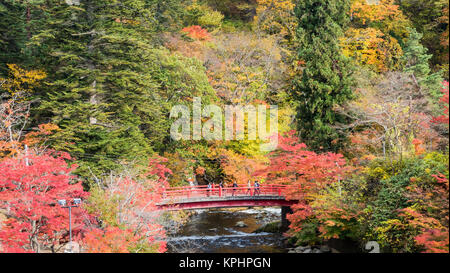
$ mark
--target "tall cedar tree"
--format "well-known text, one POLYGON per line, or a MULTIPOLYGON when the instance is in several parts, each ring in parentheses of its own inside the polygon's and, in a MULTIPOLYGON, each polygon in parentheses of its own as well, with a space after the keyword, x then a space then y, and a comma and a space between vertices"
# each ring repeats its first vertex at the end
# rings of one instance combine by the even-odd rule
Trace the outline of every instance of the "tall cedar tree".
POLYGON ((0 65, 0 74, 7 75, 7 66, 2 64, 10 64, 19 62, 22 58, 20 52, 25 40, 25 24, 26 20, 24 17, 25 9, 20 2, 10 1, 1 1, 0 4, 0 65))
POLYGON ((116 1, 112 0, 96 1, 61 1, 56 0, 47 2, 47 14, 46 23, 40 32, 31 39, 37 45, 42 57, 41 62, 47 68, 50 85, 41 93, 40 115, 49 118, 63 129, 56 137, 60 140, 54 148, 71 152, 76 158, 80 158, 87 164, 81 164, 81 171, 91 168, 94 173, 117 167, 114 159, 120 158, 141 161, 151 149, 139 127, 143 123, 139 116, 152 110, 151 101, 144 99, 152 96, 150 91, 155 87, 154 81, 149 80, 147 70, 152 61, 150 42, 142 37, 151 36, 152 15, 145 1, 116 1))
POLYGON ((47 68, 49 85, 38 95, 41 100, 37 118, 41 123, 49 120, 63 129, 54 137, 58 140, 52 148, 70 152, 75 158, 80 159, 80 167, 77 172, 88 177, 92 177, 91 173, 100 174, 119 168, 126 162, 145 167, 145 159, 155 150, 161 150, 168 140, 170 124, 169 114, 172 104, 187 103, 186 97, 199 96, 204 98, 213 96, 213 89, 209 86, 204 68, 199 61, 176 55, 171 55, 168 50, 158 48, 158 30, 167 23, 172 7, 163 0, 129 0, 61 1, 53 0, 48 3, 46 9, 47 14, 46 23, 40 32, 32 37, 32 44, 36 46, 35 52, 40 52, 42 66, 47 68), (164 19, 161 23, 155 14, 164 9, 164 19))
POLYGON ((168 142, 170 125, 169 114, 172 104, 189 103, 187 97, 200 96, 206 101, 215 94, 208 82, 204 68, 198 60, 170 54, 168 50, 156 47, 160 37, 158 30, 173 21, 168 20, 172 13, 174 3, 161 0, 128 0, 64 1, 53 0, 47 2, 45 23, 40 31, 30 39, 34 50, 40 57, 41 66, 46 67, 49 85, 37 95, 40 99, 40 106, 36 114, 39 122, 51 121, 63 129, 55 135, 56 143, 52 148, 69 152, 81 162, 77 173, 92 179, 91 172, 98 174, 106 173, 127 163, 144 167, 146 159, 154 150, 161 151, 168 142), (164 18, 155 15, 163 10, 164 18))
POLYGON ((342 54, 338 39, 343 36, 343 31, 349 20, 348 12, 350 5, 348 0, 339 1, 331 0, 306 0, 297 2, 295 13, 298 20, 297 34, 299 63, 305 63, 301 75, 294 79, 293 96, 298 103, 297 110, 297 124, 302 140, 310 147, 317 150, 336 150, 342 144, 345 139, 344 135, 333 128, 336 123, 345 123, 344 117, 336 113, 332 108, 337 104, 341 104, 352 97, 352 82, 350 61, 342 54))

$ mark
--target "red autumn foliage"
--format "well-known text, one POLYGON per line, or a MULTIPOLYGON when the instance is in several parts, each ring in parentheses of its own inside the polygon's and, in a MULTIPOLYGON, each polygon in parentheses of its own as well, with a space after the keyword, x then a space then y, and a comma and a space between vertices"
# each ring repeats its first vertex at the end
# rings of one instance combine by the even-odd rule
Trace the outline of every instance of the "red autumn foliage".
POLYGON ((292 206, 293 213, 287 217, 291 222, 291 227, 293 231, 297 231, 301 230, 301 222, 309 217, 313 215, 313 208, 309 205, 313 195, 323 189, 328 185, 337 181, 339 175, 342 175, 349 170, 345 166, 346 162, 341 154, 330 153, 318 154, 312 151, 308 151, 305 144, 299 142, 294 131, 290 131, 286 136, 279 136, 278 150, 271 153, 270 164, 266 169, 257 172, 253 175, 264 175, 266 180, 273 184, 286 184, 291 185, 286 191, 287 199, 296 200, 300 200, 297 204, 292 206))
POLYGON ((94 229, 90 231, 85 234, 84 243, 86 247, 86 253, 129 253, 129 246, 137 244, 139 240, 139 236, 135 235, 131 229, 121 229, 117 227, 108 227, 104 230, 98 229, 94 229))
POLYGON ((107 225, 102 229, 93 229, 86 233, 83 242, 83 247, 86 252, 97 252, 118 253, 147 251, 152 252, 166 252, 166 242, 162 240, 165 236, 164 229, 157 221, 159 214, 156 204, 161 201, 162 195, 164 188, 169 186, 166 175, 171 174, 171 170, 166 167, 163 163, 168 160, 161 157, 155 157, 150 160, 148 172, 139 178, 128 176, 111 177, 109 181, 106 182, 107 186, 103 192, 102 200, 117 200, 115 204, 120 211, 120 213, 114 223, 107 225))
MULTIPOLYGON (((70 158, 65 152, 57 155, 46 154, 42 155, 31 154, 27 156, 29 164, 27 165, 24 157, 14 158, 6 158, 0 161, 0 207, 5 213, 8 218, 2 225, 0 232, 0 246, 3 252, 41 252, 43 249, 57 251, 59 246, 68 240, 68 211, 57 204, 57 200, 62 199, 71 200, 75 198, 86 198, 88 193, 84 192, 81 183, 77 182, 71 174, 76 165, 69 167, 65 160, 70 158)), ((84 228, 83 220, 87 215, 82 207, 72 209, 72 225, 74 237, 78 237, 84 228)))
MULTIPOLYGON (((142 236, 138 234, 130 228, 124 229, 116 227, 108 227, 103 230, 96 228, 86 233, 83 241, 85 248, 85 252, 90 253, 130 253, 130 249, 134 249, 135 251, 139 251, 139 245, 142 241, 142 236)), ((162 253, 166 251, 166 246, 165 242, 159 242, 153 245, 154 247, 154 252, 162 253)))
POLYGON ((168 161, 168 159, 160 156, 155 156, 149 159, 148 169, 148 172, 144 175, 149 176, 150 176, 158 181, 161 187, 167 187, 169 186, 168 181, 168 175, 172 174, 172 170, 166 167, 164 163, 168 161))
POLYGON ((207 30, 202 28, 202 27, 197 25, 193 25, 193 26, 186 27, 182 29, 182 32, 186 34, 189 37, 196 40, 204 40, 206 41, 211 39, 210 35, 207 30))
POLYGON ((425 248, 425 252, 430 253, 449 253, 449 235, 448 230, 444 230, 444 231, 436 229, 426 230, 426 231, 420 235, 415 237, 416 243, 423 246, 425 248))
POLYGON ((449 197, 448 193, 449 187, 449 179, 444 175, 440 173, 437 175, 432 175, 436 180, 436 185, 432 187, 421 187, 416 184, 416 180, 411 178, 412 185, 407 188, 409 191, 408 197, 417 201, 420 206, 427 209, 422 212, 417 211, 407 208, 401 210, 403 216, 409 216, 408 223, 413 227, 421 231, 421 233, 414 238, 416 244, 421 246, 424 248, 424 252, 437 253, 448 253, 449 249, 449 234, 448 229, 449 213, 449 197))

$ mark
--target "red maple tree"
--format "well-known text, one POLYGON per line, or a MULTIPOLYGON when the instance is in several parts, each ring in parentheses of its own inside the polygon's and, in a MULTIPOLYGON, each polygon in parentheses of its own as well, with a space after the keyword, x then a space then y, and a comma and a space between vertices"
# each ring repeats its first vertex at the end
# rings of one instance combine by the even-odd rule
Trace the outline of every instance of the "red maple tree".
POLYGON ((439 173, 438 175, 432 175, 436 181, 432 187, 420 187, 417 183, 419 182, 414 180, 408 188, 409 192, 408 197, 417 201, 423 209, 421 210, 409 208, 406 208, 402 210, 403 215, 409 216, 407 223, 417 230, 420 230, 420 234, 414 237, 416 244, 423 247, 423 252, 434 253, 448 253, 449 249, 449 233, 448 229, 449 213, 449 179, 443 174, 439 173))
POLYGON ((291 223, 290 227, 293 231, 297 231, 301 230, 301 222, 314 214, 313 209, 310 205, 313 195, 323 189, 328 185, 338 181, 338 176, 342 176, 348 171, 348 167, 345 166, 346 162, 342 154, 329 153, 319 154, 308 150, 305 144, 299 142, 295 131, 291 131, 285 136, 280 135, 278 138, 279 142, 278 149, 270 154, 270 164, 266 169, 258 171, 253 175, 264 175, 271 184, 287 184, 291 186, 286 189, 286 195, 287 199, 296 200, 300 201, 292 207, 293 213, 287 216, 291 223))
MULTIPOLYGON (((81 183, 77 182, 71 174, 76 165, 69 166, 65 161, 71 158, 65 153, 52 154, 48 153, 43 155, 30 154, 16 158, 6 158, 0 161, 0 208, 8 218, 3 222, 0 232, 0 246, 3 252, 36 252, 49 251, 56 252, 68 239, 68 228, 69 218, 68 211, 57 204, 57 200, 62 199, 71 200, 75 198, 85 198, 88 193, 83 190, 81 183)), ((83 220, 87 215, 82 207, 72 209, 72 218, 73 236, 79 236, 84 227, 83 220)))
MULTIPOLYGON (((106 186, 101 192, 100 202, 113 202, 113 209, 117 209, 117 214, 114 219, 105 224, 100 228, 95 228, 86 232, 83 241, 83 247, 86 252, 105 252, 109 253, 142 252, 166 252, 165 234, 164 229, 158 221, 160 214, 156 205, 161 200, 165 187, 169 187, 167 175, 173 173, 164 164, 167 159, 157 156, 149 160, 148 172, 137 177, 126 175, 111 176, 109 180, 105 181, 106 186)), ((94 211, 93 215, 97 216, 102 212, 94 211)))

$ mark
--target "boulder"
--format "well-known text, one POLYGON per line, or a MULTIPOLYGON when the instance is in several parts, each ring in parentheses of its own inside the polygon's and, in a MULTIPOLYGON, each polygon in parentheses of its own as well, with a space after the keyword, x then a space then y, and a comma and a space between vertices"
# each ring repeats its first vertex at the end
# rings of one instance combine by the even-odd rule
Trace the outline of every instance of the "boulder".
POLYGON ((312 253, 312 249, 308 248, 309 249, 306 249, 302 252, 305 253, 312 253))
POLYGON ((329 248, 327 245, 323 245, 320 247, 320 251, 323 252, 327 253, 331 252, 330 246, 329 248))
POLYGON ((238 221, 235 226, 238 227, 247 227, 247 225, 242 221, 238 221))
POLYGON ((257 233, 262 232, 276 233, 280 232, 281 223, 279 222, 270 222, 272 223, 268 223, 261 227, 253 231, 257 233))
POLYGON ((79 244, 75 242, 70 242, 72 243, 67 243, 64 247, 64 253, 80 253, 80 248, 79 244))
POLYGON ((297 251, 301 251, 302 252, 307 249, 311 247, 308 246, 299 246, 294 249, 297 251))

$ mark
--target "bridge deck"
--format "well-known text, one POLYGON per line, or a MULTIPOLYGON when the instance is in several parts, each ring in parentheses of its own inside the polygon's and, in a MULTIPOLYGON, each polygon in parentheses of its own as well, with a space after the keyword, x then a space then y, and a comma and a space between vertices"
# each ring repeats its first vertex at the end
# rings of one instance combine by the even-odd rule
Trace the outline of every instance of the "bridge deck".
POLYGON ((204 196, 199 196, 187 198, 182 198, 172 199, 170 200, 166 199, 160 203, 159 204, 181 203, 201 202, 204 201, 221 201, 242 200, 284 200, 285 198, 284 196, 272 195, 261 195, 255 196, 241 195, 238 195, 234 196, 212 196, 208 197, 204 196))
POLYGON ((180 187, 167 189, 164 193, 164 199, 158 205, 159 208, 171 210, 182 209, 216 208, 223 207, 258 206, 291 206, 296 201, 288 201, 285 197, 285 192, 286 186, 282 185, 265 185, 258 188, 250 187, 227 187, 221 188, 217 186, 209 189, 205 186, 196 186, 180 187))

